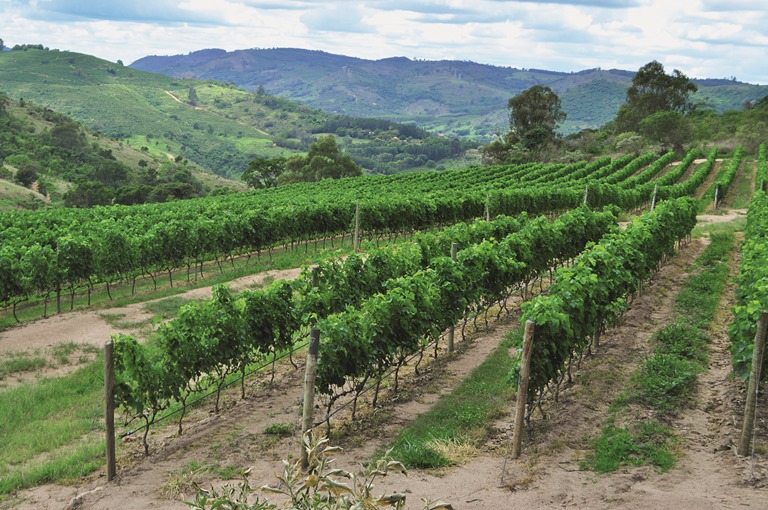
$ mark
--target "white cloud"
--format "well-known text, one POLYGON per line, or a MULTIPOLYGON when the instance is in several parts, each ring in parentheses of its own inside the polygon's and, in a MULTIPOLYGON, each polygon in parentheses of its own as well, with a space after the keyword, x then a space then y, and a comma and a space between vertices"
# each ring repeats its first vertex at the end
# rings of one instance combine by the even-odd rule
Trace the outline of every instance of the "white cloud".
POLYGON ((186 53, 204 48, 217 47, 229 50, 257 47, 294 47, 320 50, 365 58, 402 56, 431 59, 458 59, 507 66, 573 71, 594 67, 634 70, 654 59, 694 77, 735 76, 744 81, 768 84, 768 66, 762 65, 768 46, 768 17, 763 0, 562 0, 535 1, 453 0, 384 0, 322 2, 314 0, 105 0, 89 2, 81 0, 0 0, 1 37, 9 44, 31 43, 88 53, 114 61, 119 58, 128 63, 145 55, 186 53))

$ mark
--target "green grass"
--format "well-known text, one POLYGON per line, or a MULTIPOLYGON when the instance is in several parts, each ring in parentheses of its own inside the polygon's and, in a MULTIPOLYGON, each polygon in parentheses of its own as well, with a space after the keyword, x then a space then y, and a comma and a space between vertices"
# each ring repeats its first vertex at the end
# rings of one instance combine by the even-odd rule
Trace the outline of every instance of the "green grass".
POLYGON ((0 360, 0 381, 11 375, 34 371, 47 365, 47 362, 45 358, 38 356, 30 356, 24 353, 10 354, 9 359, 4 359, 0 360))
POLYGON ((657 331, 651 339, 654 349, 652 355, 645 359, 632 378, 632 387, 618 396, 609 409, 610 417, 602 432, 592 443, 592 450, 583 462, 583 467, 602 473, 614 471, 624 465, 652 465, 664 472, 675 464, 674 448, 677 442, 673 430, 656 420, 639 421, 630 417, 630 405, 636 404, 651 411, 660 419, 670 418, 691 402, 695 393, 697 376, 705 369, 709 341, 708 330, 715 314, 729 273, 728 263, 734 244, 733 232, 712 233, 710 244, 695 261, 675 301, 675 316, 671 322, 657 331), (630 423, 621 427, 615 425, 619 417, 630 423))
POLYGON ((716 234, 732 234, 735 232, 744 232, 747 222, 746 215, 742 215, 728 222, 711 223, 709 224, 695 227, 692 233, 692 237, 701 237, 716 234))
POLYGON ((180 296, 172 296, 167 298, 148 302, 143 305, 143 308, 148 312, 153 313, 153 322, 172 319, 177 315, 181 307, 194 301, 180 296))
POLYGON ((754 179, 754 173, 752 170, 755 164, 754 158, 747 156, 743 159, 741 171, 736 175, 736 181, 732 187, 733 189, 729 192, 734 194, 730 206, 735 209, 744 209, 748 208, 751 199, 752 191, 752 187, 754 179))
POLYGON ((4 496, 16 490, 37 486, 46 483, 76 481, 82 477, 96 471, 104 465, 105 447, 103 437, 101 441, 95 440, 67 449, 66 453, 61 453, 50 460, 44 460, 37 462, 33 462, 4 474, 4 469, 0 470, 0 501, 3 501, 4 496))
POLYGON ((708 338, 706 332, 717 310, 729 271, 727 262, 734 245, 734 236, 730 234, 714 234, 711 238, 711 243, 697 259, 691 269, 692 273, 685 281, 675 301, 676 321, 658 331, 653 338, 656 344, 653 355, 645 360, 635 377, 636 386, 634 400, 657 412, 661 416, 672 415, 690 402, 694 394, 697 375, 703 371, 707 356, 708 338))
POLYGON ((670 354, 685 359, 698 362, 704 364, 707 359, 709 338, 702 330, 688 323, 680 322, 675 322, 664 326, 654 334, 651 341, 655 344, 654 352, 658 354, 670 354))
POLYGON ((95 458, 104 450, 102 437, 82 439, 91 432, 103 430, 103 358, 60 378, 44 379, 5 390, 0 393, 0 435, 3 439, 3 447, 0 452, 0 494, 5 494, 12 490, 44 482, 64 480, 92 471, 102 464, 103 460, 95 458))
POLYGON ((67 342, 58 344, 53 347, 53 355, 55 359, 60 365, 64 365, 69 364, 69 360, 71 355, 79 348, 78 344, 74 342, 67 342))
POLYGON ((727 263, 727 257, 733 247, 734 235, 727 233, 717 233, 711 235, 711 243, 697 260, 694 266, 695 273, 687 278, 676 300, 675 310, 678 315, 685 317, 688 322, 702 330, 708 327, 718 307, 720 296, 725 287, 725 283, 729 270, 727 263))
POLYGON ((295 428, 294 424, 288 423, 275 423, 265 427, 264 433, 270 435, 275 435, 285 437, 293 435, 295 428))
POLYGON ((103 319, 112 326, 119 329, 138 329, 151 323, 151 320, 135 321, 128 321, 122 320, 126 317, 124 313, 102 313, 98 316, 103 319))
POLYGON ((675 463, 675 458, 671 451, 676 443, 673 433, 668 427, 654 420, 639 422, 630 428, 618 427, 611 423, 605 426, 600 436, 593 440, 593 451, 587 456, 582 465, 585 469, 591 469, 599 473, 606 473, 614 471, 625 465, 653 465, 662 472, 668 471, 675 463))
POLYGON ((451 461, 432 447, 430 443, 437 441, 463 440, 468 437, 480 438, 484 436, 490 421, 501 415, 515 391, 507 379, 513 363, 508 351, 514 340, 514 335, 520 336, 520 331, 515 331, 507 336, 496 350, 454 391, 440 398, 433 408, 409 424, 385 450, 391 449, 390 456, 404 463, 407 467, 422 468, 431 468, 449 465, 451 461))
POLYGON ((697 375, 703 371, 703 367, 697 363, 674 354, 660 353, 656 353, 645 360, 640 369, 635 375, 635 382, 636 386, 634 400, 653 410, 661 416, 672 415, 688 404, 693 397, 697 375))

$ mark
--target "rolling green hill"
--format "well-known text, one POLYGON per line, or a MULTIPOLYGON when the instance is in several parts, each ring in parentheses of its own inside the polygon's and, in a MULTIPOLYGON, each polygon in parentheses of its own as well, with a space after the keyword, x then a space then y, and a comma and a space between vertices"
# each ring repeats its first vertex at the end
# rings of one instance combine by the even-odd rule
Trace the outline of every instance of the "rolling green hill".
POLYGON ((298 139, 306 133, 307 127, 324 121, 327 116, 319 111, 270 96, 258 96, 226 84, 195 80, 181 80, 133 69, 83 54, 54 50, 31 49, 0 53, 0 90, 15 100, 21 99, 38 104, 70 116, 92 130, 120 139, 137 148, 162 157, 182 155, 186 159, 224 176, 238 176, 255 155, 270 156, 287 155, 295 151, 276 146, 273 138, 298 139))
POLYGON ((142 151, 113 138, 87 131, 71 118, 25 100, 14 102, 0 92, 0 209, 37 208, 52 205, 90 206, 116 203, 131 204, 203 196, 218 188, 231 189, 244 189, 243 185, 200 170, 183 159, 176 160, 164 154, 154 155, 147 150, 142 151))
POLYGON ((288 156, 306 151, 318 133, 335 133, 340 145, 369 173, 392 173, 404 170, 463 167, 479 161, 476 155, 457 159, 466 149, 476 146, 434 136, 413 125, 398 125, 390 121, 337 117, 291 100, 268 94, 257 88, 255 92, 249 92, 225 81, 195 80, 166 76, 134 69, 86 55, 64 51, 26 47, 26 49, 0 53, 0 90, 16 101, 22 100, 41 105, 70 116, 90 129, 117 139, 158 158, 175 158, 179 155, 198 166, 226 177, 238 178, 255 157, 288 156))
MULTIPOLYGON (((507 131, 506 107, 508 99, 535 84, 549 85, 561 98, 568 116, 561 130, 568 134, 584 128, 597 128, 614 118, 634 74, 630 71, 593 69, 573 73, 491 66, 465 61, 423 61, 399 57, 373 61, 308 50, 278 48, 231 51, 211 49, 175 56, 147 56, 133 63, 131 67, 177 77, 215 79, 231 82, 250 90, 262 87, 269 93, 296 100, 331 113, 363 117, 381 117, 414 122, 430 130, 465 136, 472 135, 485 139, 497 131, 507 131)), ((768 94, 768 86, 751 85, 730 80, 694 80, 700 89, 694 100, 710 105, 718 111, 741 108, 745 101, 759 99, 768 94)))

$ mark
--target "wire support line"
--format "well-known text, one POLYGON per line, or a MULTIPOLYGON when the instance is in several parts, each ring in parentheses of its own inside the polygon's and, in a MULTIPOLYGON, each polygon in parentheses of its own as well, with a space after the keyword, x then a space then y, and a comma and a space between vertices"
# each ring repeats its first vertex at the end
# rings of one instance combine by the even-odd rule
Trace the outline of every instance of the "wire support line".
MULTIPOLYGON (((155 425, 193 406, 199 402, 215 394, 220 391, 219 389, 215 389, 201 396, 195 400, 184 405, 179 408, 153 420, 145 426, 141 426, 120 434, 118 436, 119 439, 132 435, 148 426, 155 425)), ((289 356, 307 346, 310 343, 307 341, 300 344, 296 345, 290 350, 275 358, 249 371, 245 375, 232 380, 221 387, 222 390, 230 387, 255 373, 260 371, 276 362, 281 360, 289 356)), ((126 425, 133 421, 138 417, 133 417, 126 425)))

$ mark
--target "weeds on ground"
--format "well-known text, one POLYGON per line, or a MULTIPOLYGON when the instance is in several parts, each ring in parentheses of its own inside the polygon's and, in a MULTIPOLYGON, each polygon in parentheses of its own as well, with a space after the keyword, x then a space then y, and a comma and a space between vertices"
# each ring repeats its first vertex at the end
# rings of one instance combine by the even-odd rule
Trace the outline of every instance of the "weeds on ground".
POLYGON ((290 423, 275 423, 270 425, 269 425, 264 428, 264 433, 270 435, 275 435, 283 437, 291 436, 295 430, 295 426, 290 423))
POLYGON ((450 444, 461 445, 462 450, 474 445, 480 437, 484 437, 489 423, 501 414, 515 392, 508 379, 513 363, 509 353, 510 348, 521 334, 518 329, 509 334, 482 364, 478 366, 462 384, 450 393, 442 397, 432 409, 409 424, 388 447, 392 455, 400 460, 405 466, 413 468, 437 468, 452 465, 464 455, 448 453, 450 444))
POLYGON ((646 359, 634 377, 637 386, 634 400, 650 409, 654 410, 661 417, 673 415, 677 411, 688 404, 693 397, 697 375, 703 371, 703 367, 699 364, 674 354, 656 354, 646 359))
POLYGON ((654 420, 638 423, 628 428, 618 427, 611 423, 605 426, 600 436, 595 439, 592 444, 594 450, 587 457, 582 464, 582 468, 591 469, 599 473, 613 472, 623 465, 640 465, 649 464, 654 466, 663 472, 668 470, 675 464, 675 457, 670 451, 675 441, 674 435, 669 427, 654 420))
POLYGON ((47 363, 46 359, 40 356, 31 356, 26 353, 12 353, 5 359, 0 360, 0 380, 4 380, 7 376, 30 372, 45 367, 47 363))
POLYGON ((728 258, 733 248, 734 238, 733 233, 712 233, 711 243, 697 259, 675 302, 676 318, 652 336, 654 350, 633 376, 633 386, 615 399, 610 409, 611 417, 600 435, 592 442, 593 450, 583 462, 583 467, 603 473, 616 470, 622 465, 650 464, 665 472, 676 462, 672 450, 675 444, 675 436, 670 428, 657 420, 638 421, 629 419, 630 425, 621 428, 615 425, 618 416, 626 418, 630 404, 638 404, 651 411, 660 419, 671 418, 691 401, 695 392, 697 375, 706 369, 709 337, 707 332, 720 300, 728 273, 728 258))
MULTIPOLYGON (((404 509, 406 501, 406 494, 396 493, 378 496, 373 495, 374 481, 393 472, 408 474, 402 463, 385 457, 362 468, 356 473, 332 467, 332 456, 341 449, 330 446, 326 438, 314 440, 309 434, 303 437, 307 460, 307 469, 303 472, 299 462, 292 463, 283 460, 283 472, 277 476, 277 485, 261 487, 262 492, 277 494, 290 500, 286 506, 296 510, 346 510, 388 507, 404 509)), ((204 510, 220 508, 236 508, 242 510, 273 510, 278 506, 259 495, 252 496, 255 491, 250 484, 247 470, 243 475, 243 481, 236 485, 226 485, 220 489, 203 489, 198 487, 194 501, 184 502, 193 510, 204 510)), ((426 500, 424 510, 452 510, 451 504, 426 500)))

